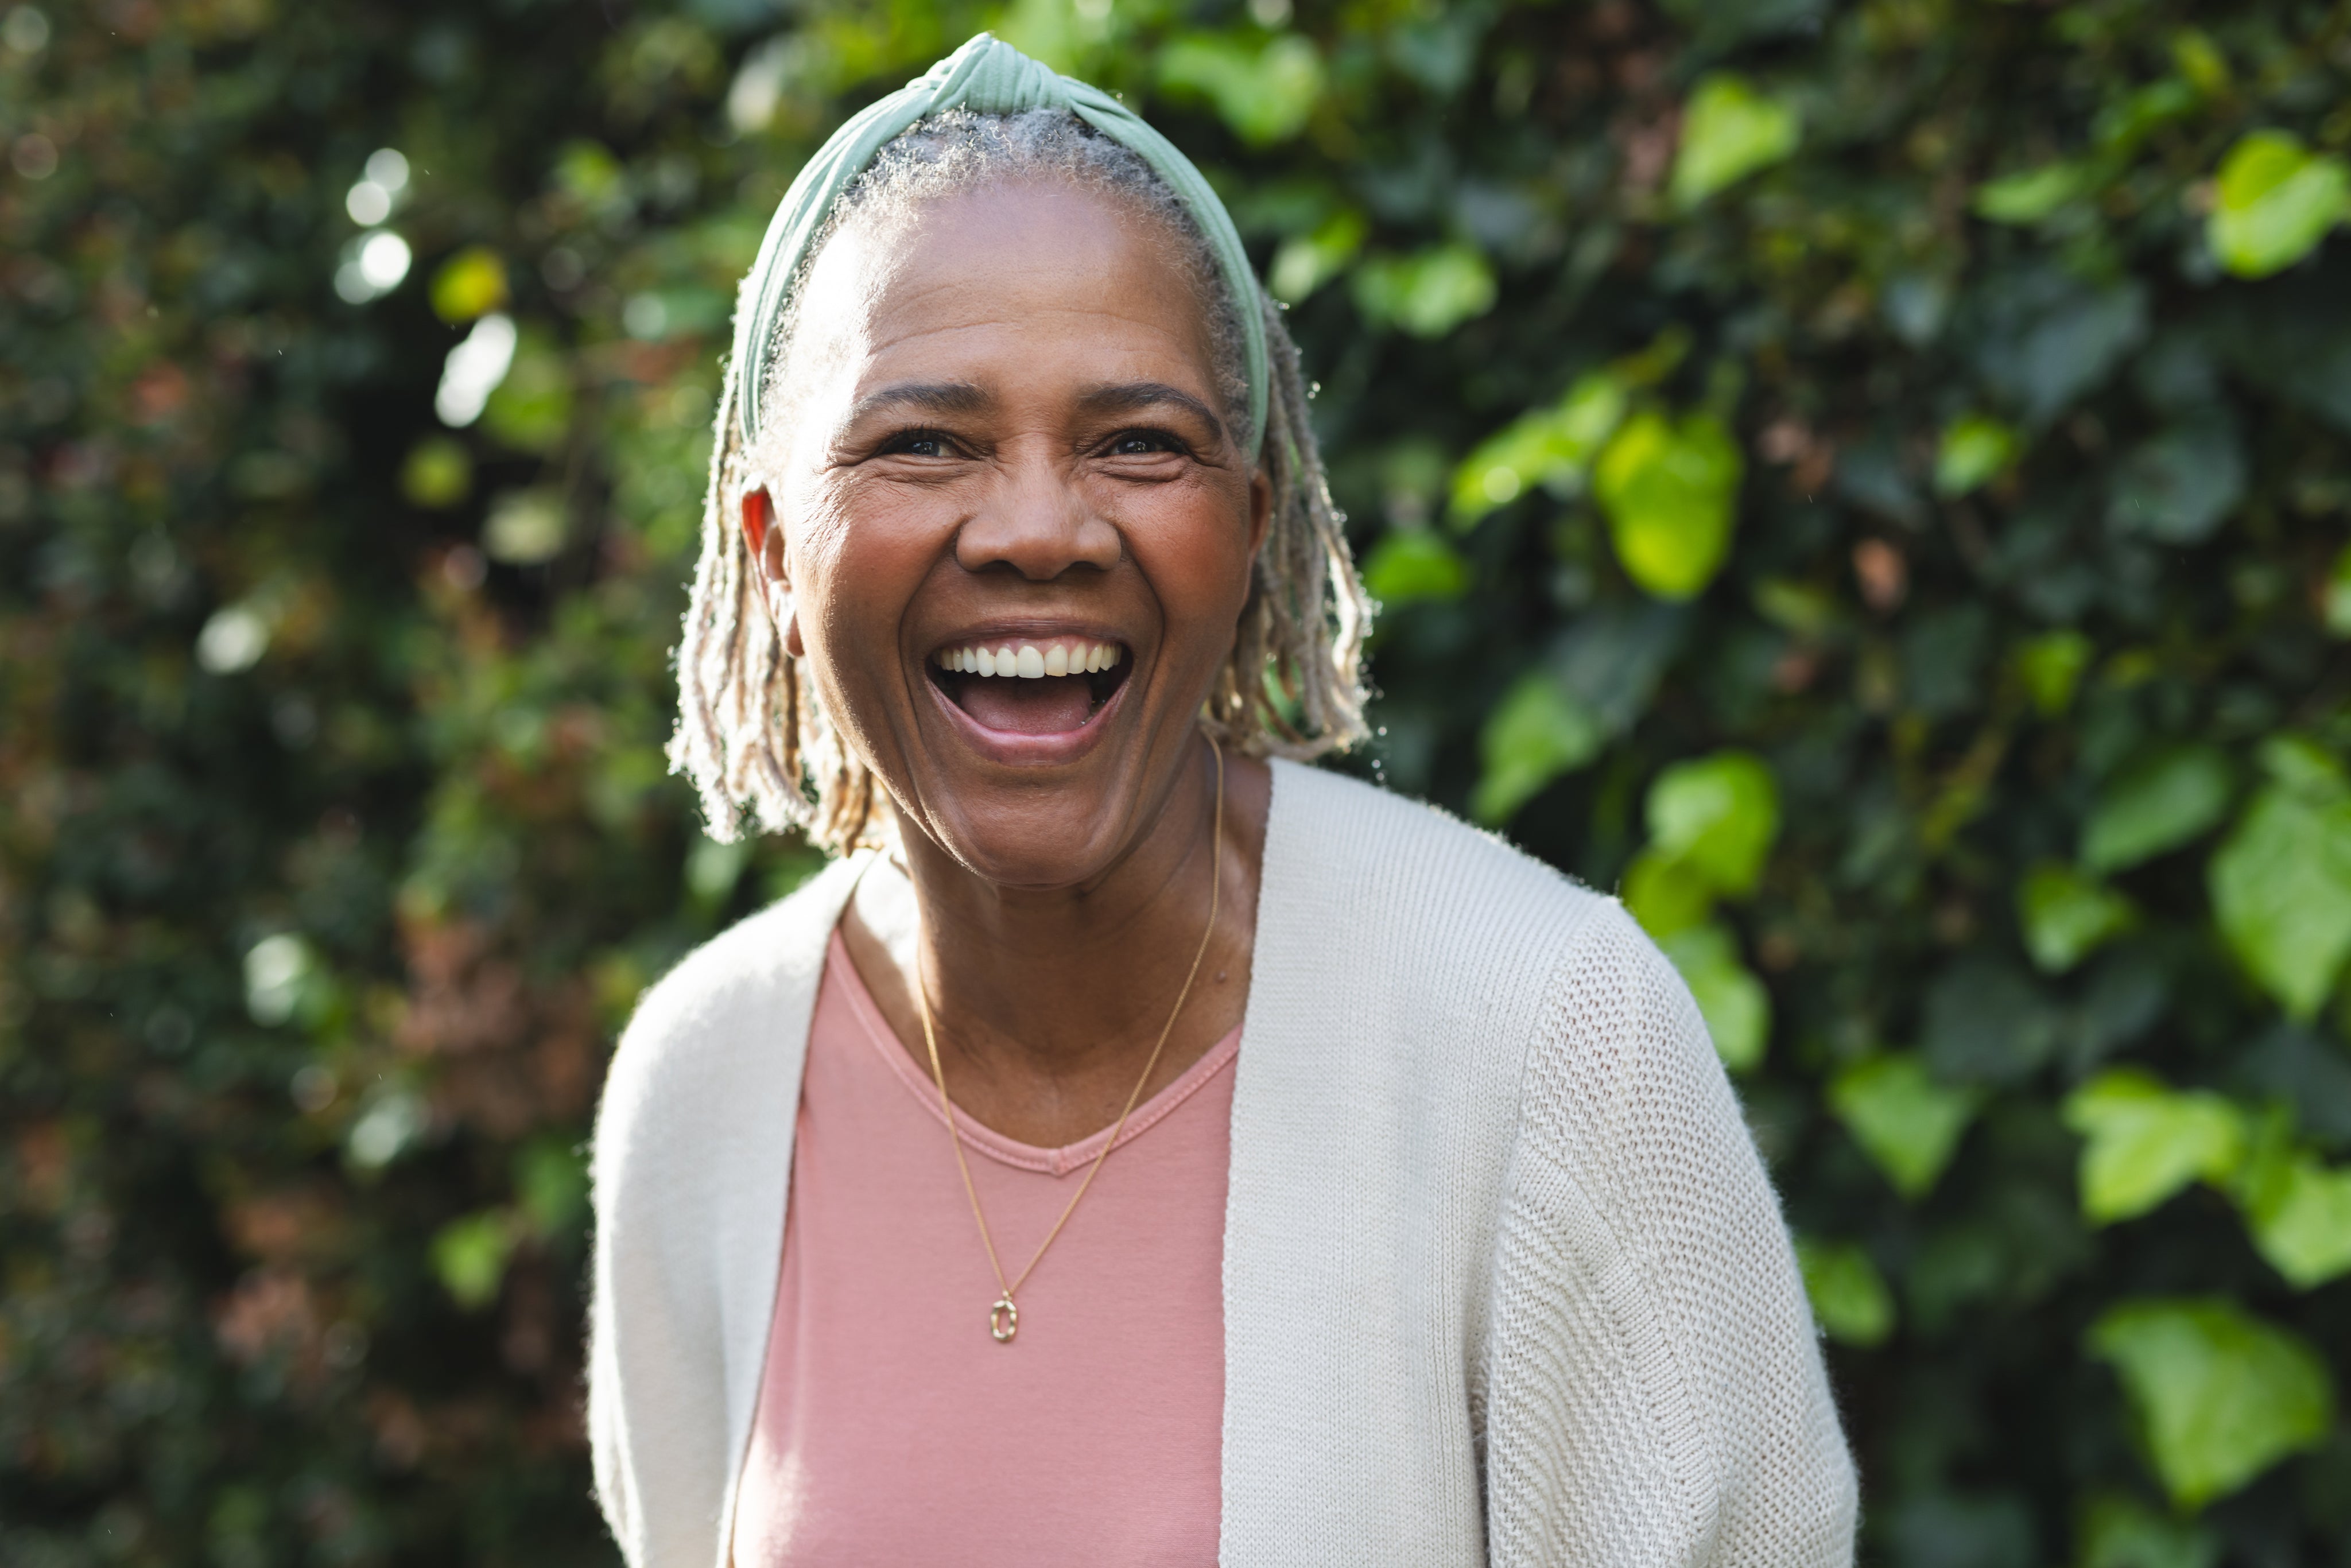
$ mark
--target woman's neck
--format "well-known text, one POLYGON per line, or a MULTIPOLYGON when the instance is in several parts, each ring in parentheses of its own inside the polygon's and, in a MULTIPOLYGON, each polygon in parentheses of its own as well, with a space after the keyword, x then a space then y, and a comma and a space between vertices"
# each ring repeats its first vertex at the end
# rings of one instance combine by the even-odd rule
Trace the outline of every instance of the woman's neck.
POLYGON ((1168 1035, 1142 1096, 1169 1083, 1240 1022, 1248 989, 1271 774, 1261 760, 1226 758, 1223 841, 1210 855, 1217 785, 1214 758, 1204 743, 1146 831, 1098 879, 1082 886, 1046 890, 1002 887, 976 876, 931 842, 911 835, 902 861, 876 864, 864 879, 841 925, 852 961, 901 1042, 928 1072, 919 1005, 910 972, 918 954, 951 1096, 967 1113, 1004 1136, 1047 1148, 1073 1143, 1115 1122, 1163 1031, 1168 1035), (1212 871, 1222 882, 1215 925, 1188 997, 1168 1027, 1210 914, 1212 871))

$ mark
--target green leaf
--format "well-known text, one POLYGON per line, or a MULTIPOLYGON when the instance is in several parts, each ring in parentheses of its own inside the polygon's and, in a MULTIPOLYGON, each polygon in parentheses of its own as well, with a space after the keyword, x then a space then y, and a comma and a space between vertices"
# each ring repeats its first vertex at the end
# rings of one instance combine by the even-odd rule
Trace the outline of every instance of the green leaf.
POLYGON ((1771 1021, 1770 996, 1759 978, 1740 960, 1735 937, 1724 925, 1707 924, 1674 931, 1658 939, 1660 946, 1679 970, 1704 1016, 1715 1050, 1729 1071, 1747 1072, 1761 1065, 1768 1044, 1771 1021))
POLYGON ((2247 1134, 2242 1114, 2225 1098, 2204 1092, 2175 1092, 2144 1071, 2124 1068, 2103 1072, 2069 1094, 2062 1109, 2066 1125, 2085 1139, 2079 1172, 2081 1208, 2094 1223, 2107 1223, 2145 1214, 2198 1179, 2225 1184, 2235 1172, 2243 1154, 2247 1134))
POLYGON ((1482 777, 1471 799, 1472 814, 1479 822, 1498 827, 1555 779, 1593 760, 1606 737, 1600 719, 1547 673, 1532 670, 1513 685, 1489 717, 1481 735, 1482 777))
POLYGON ((2329 634, 2339 639, 2351 638, 2351 547, 2347 547, 2335 556, 2323 591, 2323 621, 2329 634))
POLYGON ((1396 327, 1413 336, 1429 339, 1441 337, 1463 322, 1483 315, 1492 308, 1497 297, 1497 285, 1489 266, 1479 252, 1460 244, 1437 246, 1405 256, 1383 256, 1367 258, 1353 276, 1353 297, 1359 308, 1374 321, 1396 327))
POLYGON ((580 1235, 588 1215, 589 1178, 585 1163, 576 1146, 559 1137, 542 1136, 527 1145, 517 1154, 514 1169, 515 1186, 521 1214, 539 1237, 552 1239, 580 1235))
POLYGON ((2069 629, 2049 632, 2026 640, 2016 651, 2016 669, 2035 708, 2044 717, 2056 717, 2069 708, 2079 682, 2093 656, 2094 647, 2087 636, 2069 629))
POLYGON ((2134 1301, 2113 1307, 2095 1324, 2088 1338, 2091 1353, 2115 1365, 2128 1394, 2148 1456, 2174 1503, 2191 1510, 2234 1491, 2290 1454, 2319 1446, 2333 1427, 2334 1392, 2327 1363, 2300 1337, 2253 1317, 2225 1299, 2134 1301))
POLYGON ((2194 841, 2218 823, 2226 811, 2233 789, 2232 771, 2226 755, 2211 746, 2186 746, 2165 750, 2126 769, 2100 792, 2088 819, 2080 851, 2081 862, 2093 873, 2105 873, 2130 868, 2194 841))
POLYGON ((430 1253, 433 1269, 452 1298, 465 1310, 477 1310, 491 1303, 498 1293, 514 1241, 513 1226, 505 1210, 482 1211, 445 1224, 434 1237, 430 1253))
POLYGON ((1658 942, 1706 921, 1713 912, 1715 893, 1704 877, 1685 862, 1651 848, 1640 852, 1628 866, 1619 893, 1624 904, 1648 934, 1658 942))
POLYGON ((402 465, 401 479, 402 493, 413 505, 429 509, 445 509, 457 504, 470 493, 473 477, 472 459, 463 444, 444 435, 423 439, 412 449, 402 465))
POLYGON ((1303 301, 1347 267, 1358 254, 1369 230, 1363 214, 1348 210, 1332 214, 1309 234, 1287 238, 1276 252, 1269 276, 1269 287, 1277 298, 1292 305, 1303 301))
POLYGON ((526 323, 518 332, 517 351, 507 374, 488 397, 482 417, 482 428, 503 443, 518 450, 544 455, 552 453, 569 433, 574 402, 569 361, 546 330, 526 323))
POLYGON ((1791 157, 1801 141, 1801 121, 1795 110, 1786 102, 1758 93, 1743 78, 1722 71, 1700 79, 1686 105, 1679 145, 1670 180, 1669 195, 1675 204, 1687 209, 1758 171, 1791 157))
POLYGON ((2082 1512, 2080 1568, 2218 1568, 2221 1549, 2211 1534, 2190 1522, 2155 1512, 2135 1499, 2110 1495, 2094 1499, 2082 1512))
POLYGON ((1740 898, 1756 887, 1780 827, 1780 806, 1776 783, 1768 765, 1750 752, 1725 750, 1664 768, 1652 784, 1646 801, 1646 820, 1655 852, 1690 868, 1718 894, 1740 898))
POLYGON ((1830 1339, 1865 1348, 1879 1345, 1889 1336, 1896 1322, 1894 1301, 1876 1266, 1865 1249, 1855 1243, 1823 1241, 1800 1235, 1795 1243, 1799 1265, 1815 1318, 1830 1339))
POLYGON ((498 253, 484 246, 466 247, 449 258, 436 272, 429 292, 432 308, 442 319, 454 325, 473 320, 507 304, 509 296, 505 266, 498 253))
POLYGON ((1627 399, 1622 382, 1604 371, 1583 375, 1555 405, 1531 410, 1479 446, 1455 470, 1452 486, 1452 515, 1456 527, 1465 527, 1539 484, 1567 499, 1582 488, 1593 460, 1623 419, 1627 399))
POLYGON ((1637 414, 1616 432, 1598 460, 1595 490, 1610 522, 1612 541, 1627 575, 1641 588, 1664 600, 1694 598, 1713 580, 1728 557, 1736 518, 1736 501, 1743 473, 1743 455, 1725 427, 1710 414, 1693 413, 1677 426, 1657 413, 1637 414))
POLYGON ((2058 974, 2071 969, 2097 946, 2137 924, 2137 910, 2129 900, 2067 865, 2047 862, 2032 869, 2018 886, 2018 915, 2030 957, 2043 973, 2058 974))
POLYGON ((2234 1183, 2232 1192, 2242 1209, 2257 1249, 2294 1288, 2307 1290, 2351 1271, 2351 1168, 2330 1169, 2310 1153, 2294 1147, 2282 1110, 2265 1122, 2234 1183))
POLYGON ((2062 162, 2005 175, 1979 186, 1972 204, 1974 213, 1990 222, 2016 225, 2034 225, 2089 193, 2089 171, 2075 163, 2062 162))
POLYGON ((1390 532, 1380 539, 1363 566, 1364 588, 1383 605, 1391 608, 1416 601, 1450 601, 1468 591, 1470 569, 1443 537, 1423 527, 1390 532))
POLYGON ((2011 467, 2022 449, 2017 432, 2003 423, 1983 415, 1972 414, 1958 418, 1946 426, 1940 437, 1934 477, 1935 492, 1946 498, 1955 498, 1972 492, 2011 467))
POLYGON ((1982 1102, 1979 1091, 1940 1083, 1916 1053, 1880 1055, 1848 1066, 1836 1075, 1827 1094, 1831 1108, 1865 1152, 1905 1197, 1915 1200, 1931 1191, 1957 1148, 1960 1138, 1982 1102))
POLYGON ((1245 36, 1196 35, 1174 40, 1158 52, 1158 76, 1162 86, 1197 93, 1208 99, 1228 126, 1245 142, 1262 147, 1293 138, 1306 125, 1322 91, 1324 74, 1321 59, 1311 41, 1293 34, 1281 34, 1260 43, 1245 36))
POLYGON ((2244 969, 2299 1022, 2315 1016, 2351 949, 2351 801, 2275 782, 2260 792, 2209 863, 2208 883, 2220 928, 2244 969))
POLYGON ((2241 137, 2225 158, 2219 172, 2208 233, 2212 250, 2229 272, 2249 279, 2270 276, 2295 263, 2317 246, 2331 228, 2351 213, 2351 168, 2341 159, 2311 153, 2294 135, 2264 130, 2241 137))

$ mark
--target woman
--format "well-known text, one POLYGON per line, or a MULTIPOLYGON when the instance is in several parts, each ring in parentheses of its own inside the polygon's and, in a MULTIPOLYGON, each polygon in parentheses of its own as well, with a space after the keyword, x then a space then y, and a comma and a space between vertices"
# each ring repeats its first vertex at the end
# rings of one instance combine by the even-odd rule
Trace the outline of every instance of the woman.
POLYGON ((1832 1564, 1850 1558, 1855 1486, 1776 1204, 1687 991, 1617 905, 1433 811, 1295 762, 1361 736, 1357 655, 1367 611, 1323 488, 1293 353, 1217 200, 1183 157, 1115 102, 983 37, 843 128, 788 193, 745 288, 682 667, 677 762, 700 785, 714 832, 798 825, 843 857, 793 895, 701 948, 647 995, 615 1058, 596 1139, 598 1226, 590 1414, 601 1499, 632 1564, 973 1562, 1832 1564))

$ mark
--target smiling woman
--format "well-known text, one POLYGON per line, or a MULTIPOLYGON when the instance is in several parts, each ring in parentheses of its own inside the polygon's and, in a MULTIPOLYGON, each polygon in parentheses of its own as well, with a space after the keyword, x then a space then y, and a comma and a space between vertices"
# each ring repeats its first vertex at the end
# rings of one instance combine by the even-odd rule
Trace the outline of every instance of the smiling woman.
POLYGON ((681 670, 677 763, 701 788, 714 834, 797 825, 842 856, 825 875, 698 951, 645 997, 614 1061, 595 1143, 598 1226, 590 1409, 601 1499, 632 1564, 903 1562, 1838 1563, 1849 1558, 1855 1488, 1778 1208, 1687 990, 1614 904, 1426 809, 1298 764, 1361 735, 1360 643, 1368 611, 1322 484, 1293 352, 1217 200, 1182 156, 1120 105, 984 36, 837 133, 788 194, 745 288, 681 670))

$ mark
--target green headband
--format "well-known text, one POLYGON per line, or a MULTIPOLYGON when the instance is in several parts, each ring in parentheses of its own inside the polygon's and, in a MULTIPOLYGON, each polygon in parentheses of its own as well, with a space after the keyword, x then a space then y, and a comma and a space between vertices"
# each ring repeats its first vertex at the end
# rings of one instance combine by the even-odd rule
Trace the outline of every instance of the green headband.
POLYGON ((1232 294, 1245 338, 1250 425, 1261 442, 1268 403, 1268 355, 1254 274, 1229 214, 1198 171, 1180 151, 1126 107, 1102 90, 1063 76, 983 32, 903 89, 869 106, 841 127, 799 173, 770 222, 756 261, 740 287, 731 371, 742 435, 747 444, 757 438, 768 362, 794 275, 835 202, 886 144, 926 117, 958 109, 984 114, 1010 114, 1042 109, 1065 110, 1139 156, 1175 193, 1205 236, 1232 294))

